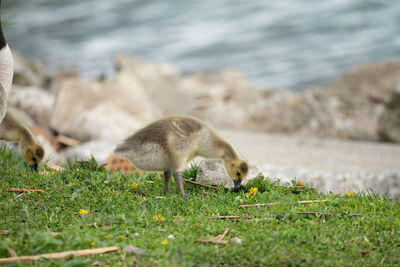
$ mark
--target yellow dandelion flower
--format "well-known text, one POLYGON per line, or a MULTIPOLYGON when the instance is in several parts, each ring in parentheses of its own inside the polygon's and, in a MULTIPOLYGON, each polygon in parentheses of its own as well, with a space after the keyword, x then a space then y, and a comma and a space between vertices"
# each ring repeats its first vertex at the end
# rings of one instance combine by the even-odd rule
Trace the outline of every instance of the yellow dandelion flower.
POLYGON ((168 244, 168 240, 164 239, 166 240, 164 240, 160 243, 162 243, 162 245, 167 245, 168 244))
POLYGON ((167 219, 165 217, 161 217, 160 216, 159 221, 165 221, 167 219))
POLYGON ((80 214, 84 215, 88 214, 88 210, 82 209, 80 209, 79 212, 80 214))
POLYGON ((125 236, 119 235, 118 238, 121 239, 125 239, 125 236))
POLYGON ((131 186, 136 189, 136 187, 137 189, 139 185, 137 183, 133 182, 132 182, 131 186))
POLYGON ((154 221, 158 221, 159 219, 160 218, 156 215, 152 217, 154 221))
POLYGON ((92 249, 95 248, 96 244, 95 242, 91 242, 90 245, 92 249))
POLYGON ((254 188, 251 188, 249 192, 245 194, 249 197, 254 196, 257 194, 258 190, 258 188, 256 187, 252 187, 254 188))
POLYGON ((347 192, 349 193, 345 193, 344 196, 347 197, 351 197, 357 195, 357 193, 353 192, 347 192))
POLYGON ((303 182, 299 182, 298 185, 299 186, 303 186, 304 185, 303 182))
POLYGON ((113 237, 111 236, 113 235, 109 234, 104 237, 107 239, 109 239, 113 237))

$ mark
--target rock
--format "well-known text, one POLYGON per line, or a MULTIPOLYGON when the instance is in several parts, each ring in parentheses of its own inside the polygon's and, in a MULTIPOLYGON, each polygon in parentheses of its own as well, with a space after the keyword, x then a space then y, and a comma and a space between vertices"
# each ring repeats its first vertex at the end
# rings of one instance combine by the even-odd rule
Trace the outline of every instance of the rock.
POLYGON ((396 90, 392 94, 392 96, 379 119, 378 126, 378 131, 381 139, 385 141, 390 141, 400 143, 400 86, 398 86, 396 90))
POLYGON ((143 127, 144 124, 125 111, 109 103, 98 105, 92 109, 78 115, 75 119, 73 126, 75 129, 70 129, 70 134, 82 140, 99 140, 99 139, 117 143, 122 141, 137 130, 143 127))
POLYGON ((126 159, 117 157, 116 155, 112 154, 110 155, 109 155, 106 161, 105 168, 105 169, 110 170, 117 171, 121 171, 125 173, 126 174, 131 171, 137 171, 137 169, 126 159))
POLYGON ((124 246, 124 249, 123 247, 124 252, 137 256, 139 256, 147 253, 146 251, 142 249, 131 245, 126 245, 128 246, 124 246))
POLYGON ((116 65, 119 73, 133 77, 140 87, 144 88, 148 97, 156 107, 160 110, 162 115, 180 114, 184 110, 185 106, 190 104, 188 97, 179 91, 179 84, 181 80, 179 69, 173 65, 162 63, 156 63, 143 60, 135 59, 125 55, 119 55, 116 59, 116 65))
MULTIPOLYGON (((197 182, 209 184, 217 186, 223 184, 226 188, 230 189, 234 187, 234 183, 227 172, 223 159, 203 159, 198 166, 198 169, 196 179, 197 182)), ((249 181, 262 175, 258 167, 249 164, 249 172, 242 184, 243 185, 247 184, 249 181)))
POLYGON ((102 164, 106 161, 108 156, 111 154, 115 147, 115 144, 111 144, 106 142, 102 140, 93 140, 95 141, 86 142, 78 147, 72 147, 65 149, 62 154, 68 162, 75 162, 75 160, 89 160, 93 156, 96 160, 98 164, 102 164))
POLYGON ((42 87, 46 85, 48 78, 46 74, 47 72, 43 64, 37 61, 28 60, 20 54, 13 52, 14 70, 13 85, 26 86, 42 87))
MULTIPOLYGON (((370 140, 375 141, 379 139, 377 133, 378 119, 384 107, 384 103, 390 98, 391 93, 400 81, 400 60, 384 63, 376 63, 365 65, 347 73, 342 77, 324 88, 309 89, 302 92, 292 92, 285 90, 260 90, 242 82, 238 83, 243 85, 240 90, 229 89, 229 84, 221 78, 219 87, 217 82, 205 86, 198 82, 193 86, 197 99, 187 106, 190 114, 203 119, 215 126, 224 128, 241 129, 274 133, 285 133, 345 139, 370 140), (204 93, 203 97, 199 97, 201 90, 204 93), (214 88, 215 95, 208 88, 214 88)), ((191 88, 192 78, 183 78, 182 85, 187 79, 188 88, 191 88)))
POLYGON ((56 100, 50 122, 52 128, 62 134, 84 141, 103 138, 107 139, 120 140, 122 136, 126 138, 126 132, 121 133, 126 130, 131 130, 143 124, 152 121, 159 113, 158 109, 151 103, 146 95, 144 90, 133 77, 125 73, 120 73, 113 78, 104 82, 94 81, 81 81, 74 79, 69 79, 64 82, 57 95, 56 100))
POLYGON ((48 125, 50 115, 54 100, 54 96, 50 93, 37 87, 20 87, 14 85, 9 95, 9 99, 8 100, 9 106, 17 108, 22 110, 30 116, 36 123, 47 127, 48 125))

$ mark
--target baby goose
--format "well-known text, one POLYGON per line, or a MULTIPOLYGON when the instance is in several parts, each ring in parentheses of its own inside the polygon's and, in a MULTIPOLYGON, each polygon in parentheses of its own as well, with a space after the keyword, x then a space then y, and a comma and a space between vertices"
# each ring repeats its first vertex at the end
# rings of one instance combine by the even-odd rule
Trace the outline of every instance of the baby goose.
POLYGON ((23 157, 34 170, 37 170, 39 164, 42 160, 44 156, 44 150, 41 145, 26 125, 21 121, 18 118, 14 113, 9 110, 7 110, 4 118, 0 125, 0 139, 7 141, 19 143, 19 150, 23 157))
POLYGON ((152 171, 164 171, 165 183, 165 192, 170 192, 170 184, 171 174, 173 174, 178 188, 178 192, 186 197, 183 186, 182 173, 190 160, 197 156, 209 158, 223 158, 226 168, 235 185, 235 189, 238 189, 242 181, 247 176, 248 166, 246 161, 240 157, 233 147, 226 141, 215 133, 211 127, 200 121, 194 118, 182 116, 171 116, 156 121, 141 129, 128 138, 115 149, 115 154, 129 160, 137 169, 152 171))

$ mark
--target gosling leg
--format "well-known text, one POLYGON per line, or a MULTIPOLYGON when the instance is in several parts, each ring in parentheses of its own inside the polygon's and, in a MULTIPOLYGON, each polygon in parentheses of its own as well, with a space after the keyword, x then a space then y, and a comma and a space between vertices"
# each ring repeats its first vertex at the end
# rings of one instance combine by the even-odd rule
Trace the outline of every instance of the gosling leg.
POLYGON ((165 188, 164 192, 166 193, 170 193, 171 191, 170 185, 171 177, 171 171, 165 171, 164 174, 165 184, 165 188))
POLYGON ((182 172, 175 172, 173 173, 176 184, 178 189, 178 193, 182 194, 183 197, 186 198, 186 195, 184 191, 183 180, 182 176, 182 172))

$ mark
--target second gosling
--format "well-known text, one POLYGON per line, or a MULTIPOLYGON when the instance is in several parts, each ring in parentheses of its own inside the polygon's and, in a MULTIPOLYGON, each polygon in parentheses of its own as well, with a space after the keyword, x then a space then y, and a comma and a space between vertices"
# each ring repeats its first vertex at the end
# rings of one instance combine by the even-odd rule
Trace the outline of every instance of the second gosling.
POLYGON ((0 124, 0 140, 2 140, 19 143, 19 150, 22 155, 27 162, 34 170, 38 170, 38 165, 42 160, 44 156, 44 150, 42 146, 35 137, 27 126, 18 118, 15 113, 7 109, 5 116, 3 120, 0 124))
POLYGON ((230 144, 221 137, 208 125, 192 117, 180 116, 173 116, 160 119, 139 130, 128 138, 114 150, 116 155, 127 159, 137 168, 141 170, 154 171, 163 171, 165 180, 165 193, 170 192, 170 186, 171 174, 173 174, 179 193, 186 197, 183 185, 182 173, 187 166, 188 162, 197 156, 201 156, 207 158, 222 158, 229 175, 234 182, 235 189, 238 189, 242 181, 246 177, 248 170, 248 164, 236 151, 230 144))

